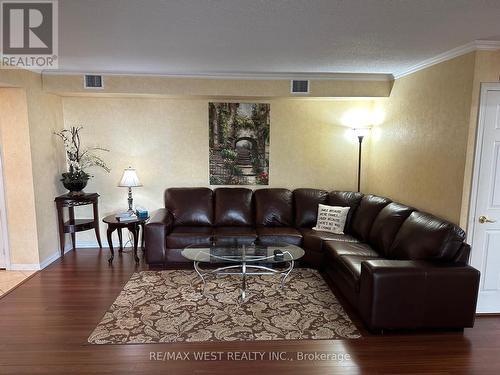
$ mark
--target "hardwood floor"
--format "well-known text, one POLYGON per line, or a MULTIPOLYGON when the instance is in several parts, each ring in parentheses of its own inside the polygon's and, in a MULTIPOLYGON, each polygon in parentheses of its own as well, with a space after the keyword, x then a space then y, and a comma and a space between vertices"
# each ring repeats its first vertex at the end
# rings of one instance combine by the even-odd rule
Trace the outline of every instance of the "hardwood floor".
MULTIPOLYGON (((394 333, 374 336, 363 330, 364 337, 358 340, 200 343, 132 345, 89 345, 87 338, 136 268, 131 253, 116 256, 112 266, 108 266, 108 250, 81 249, 66 254, 65 258, 52 264, 0 299, 0 374, 230 374, 260 373, 285 374, 357 374, 361 373, 392 374, 500 374, 500 317, 478 317, 474 328, 459 332, 394 333), (196 361, 193 354, 200 351, 243 352, 265 352, 265 358, 272 352, 286 352, 285 356, 296 360, 236 361, 196 361), (297 352, 347 353, 351 358, 343 361, 297 361, 297 352), (150 352, 188 352, 191 360, 150 361, 150 352)), ((142 263, 139 269, 147 268, 142 263)))

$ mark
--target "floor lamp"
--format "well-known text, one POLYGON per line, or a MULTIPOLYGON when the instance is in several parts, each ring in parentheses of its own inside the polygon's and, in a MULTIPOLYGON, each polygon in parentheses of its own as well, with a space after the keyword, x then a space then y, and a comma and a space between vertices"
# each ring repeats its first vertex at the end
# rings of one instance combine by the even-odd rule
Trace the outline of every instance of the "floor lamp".
POLYGON ((354 128, 353 130, 355 135, 357 136, 359 142, 358 155, 358 172, 357 187, 357 191, 360 192, 361 174, 362 152, 362 143, 364 138, 368 133, 370 129, 371 128, 354 128))

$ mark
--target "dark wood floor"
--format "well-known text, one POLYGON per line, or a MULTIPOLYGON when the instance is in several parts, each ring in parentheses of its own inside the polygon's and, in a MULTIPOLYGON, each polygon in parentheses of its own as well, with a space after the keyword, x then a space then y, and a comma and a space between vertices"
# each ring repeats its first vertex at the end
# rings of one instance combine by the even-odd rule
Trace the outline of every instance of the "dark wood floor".
POLYGON ((364 338, 358 340, 209 343, 131 345, 89 345, 87 338, 136 268, 129 252, 116 257, 112 267, 107 264, 108 251, 83 249, 66 254, 63 260, 57 261, 0 299, 0 374, 205 374, 245 373, 300 374, 357 374, 361 373, 394 374, 500 374, 500 317, 478 317, 475 328, 463 332, 370 335, 363 330, 364 338), (150 361, 150 352, 185 352, 193 353, 197 351, 286 352, 288 358, 295 358, 297 352, 349 353, 351 359, 340 362, 330 361, 179 361, 150 361))

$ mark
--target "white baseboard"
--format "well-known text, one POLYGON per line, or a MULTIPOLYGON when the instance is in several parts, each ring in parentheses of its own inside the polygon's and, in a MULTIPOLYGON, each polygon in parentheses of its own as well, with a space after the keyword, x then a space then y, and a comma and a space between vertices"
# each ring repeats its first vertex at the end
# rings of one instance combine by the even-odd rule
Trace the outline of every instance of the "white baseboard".
MULTIPOLYGON (((97 241, 77 241, 76 245, 77 249, 99 248, 97 241)), ((40 264, 40 269, 43 269, 61 257, 60 251, 55 252, 55 253, 40 264)), ((70 244, 66 244, 64 253, 66 254, 68 252, 72 250, 72 245, 70 244)), ((105 247, 104 245, 103 248, 105 247)))
MULTIPOLYGON (((12 263, 9 269, 12 270, 22 271, 41 270, 45 268, 52 263, 60 258, 62 253, 58 250, 39 264, 16 264, 12 263)), ((77 241, 76 246, 83 249, 88 248, 99 248, 97 241, 77 241)), ((64 252, 65 254, 73 249, 72 248, 71 244, 66 244, 64 252)), ((110 248, 107 245, 103 244, 103 248, 110 248)))
POLYGON ((40 264, 17 264, 11 263, 9 270, 18 271, 37 271, 41 269, 40 266, 40 264))
MULTIPOLYGON (((99 245, 97 241, 78 241, 77 239, 76 243, 76 247, 79 248, 99 248, 99 245)), ((106 242, 102 242, 103 248, 109 248, 108 244, 106 242)))
POLYGON ((58 253, 55 253, 51 256, 40 263, 40 269, 44 269, 45 268, 49 265, 56 260, 60 258, 60 252, 56 252, 58 253))
MULTIPOLYGON (((61 257, 60 251, 58 250, 39 264, 12 264, 10 269, 15 270, 40 270, 45 268, 52 263, 61 257)), ((95 241, 78 241, 77 239, 76 245, 77 249, 99 248, 98 242, 94 240, 95 241)), ((64 253, 66 253, 73 249, 72 248, 71 244, 66 244, 64 253)), ((103 242, 103 248, 109 248, 107 243, 103 242)))
MULTIPOLYGON (((43 269, 61 257, 60 251, 58 250, 42 262, 40 264, 40 268, 38 269, 43 269)), ((72 249, 71 245, 67 244, 66 244, 64 252, 65 254, 71 250, 72 249)))

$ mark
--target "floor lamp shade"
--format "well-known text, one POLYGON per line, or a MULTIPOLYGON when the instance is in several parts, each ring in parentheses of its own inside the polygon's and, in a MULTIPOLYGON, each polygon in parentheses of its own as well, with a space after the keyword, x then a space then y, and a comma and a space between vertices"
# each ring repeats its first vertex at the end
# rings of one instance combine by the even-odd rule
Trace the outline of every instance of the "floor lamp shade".
POLYGON ((354 128, 353 131, 356 137, 361 138, 359 137, 363 138, 369 134, 370 128, 354 128))

